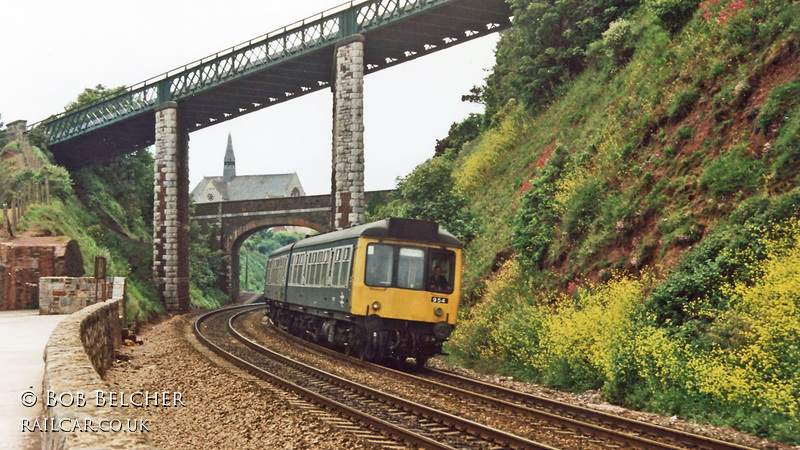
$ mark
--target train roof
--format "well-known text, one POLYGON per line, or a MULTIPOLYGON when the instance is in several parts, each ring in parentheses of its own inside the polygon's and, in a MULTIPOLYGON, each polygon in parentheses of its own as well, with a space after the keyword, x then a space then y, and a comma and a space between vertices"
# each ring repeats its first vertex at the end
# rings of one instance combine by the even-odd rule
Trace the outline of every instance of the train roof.
POLYGON ((405 240, 413 242, 461 248, 462 244, 457 238, 434 222, 420 220, 399 218, 388 218, 379 221, 346 229, 313 236, 275 250, 273 254, 285 252, 292 248, 296 249, 350 239, 362 237, 381 238, 405 240))

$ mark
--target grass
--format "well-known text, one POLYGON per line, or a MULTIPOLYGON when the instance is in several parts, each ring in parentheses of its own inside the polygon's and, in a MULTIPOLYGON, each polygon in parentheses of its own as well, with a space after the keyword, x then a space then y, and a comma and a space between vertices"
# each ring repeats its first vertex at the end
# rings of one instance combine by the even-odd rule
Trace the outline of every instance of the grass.
MULTIPOLYGON (((574 77, 563 89, 560 97, 544 110, 528 117, 508 109, 500 127, 475 140, 457 158, 455 177, 468 181, 482 231, 466 249, 465 284, 472 296, 450 347, 454 360, 484 370, 501 372, 571 390, 599 388, 608 398, 632 406, 736 427, 786 442, 797 444, 798 412, 774 393, 774 408, 760 409, 753 402, 764 396, 756 388, 739 388, 735 376, 720 378, 731 390, 710 392, 702 383, 721 373, 734 373, 741 368, 713 352, 736 342, 715 324, 735 307, 724 286, 753 286, 760 273, 753 264, 769 260, 761 230, 771 230, 800 213, 796 199, 800 176, 800 113, 797 79, 774 87, 759 111, 754 114, 752 93, 764 88, 765 63, 780 69, 780 56, 800 44, 800 4, 767 0, 751 4, 726 24, 696 15, 685 28, 671 33, 656 25, 643 9, 633 19, 643 25, 633 58, 623 67, 595 66, 574 77), (557 218, 549 228, 531 226, 547 212, 557 218), (543 259, 526 260, 526 251, 546 251, 543 259), (607 328, 629 333, 606 338, 607 328), (629 308, 616 309, 621 298, 630 299, 629 308), (521 188, 538 189, 539 195, 527 195, 521 188), (613 325, 597 328, 609 316, 613 325)), ((763 345, 760 357, 769 359, 784 352, 763 345)), ((775 325, 784 333, 799 325, 792 321, 775 325)), ((784 367, 800 366, 798 354, 784 367)), ((800 290, 787 288, 796 299, 800 290)))

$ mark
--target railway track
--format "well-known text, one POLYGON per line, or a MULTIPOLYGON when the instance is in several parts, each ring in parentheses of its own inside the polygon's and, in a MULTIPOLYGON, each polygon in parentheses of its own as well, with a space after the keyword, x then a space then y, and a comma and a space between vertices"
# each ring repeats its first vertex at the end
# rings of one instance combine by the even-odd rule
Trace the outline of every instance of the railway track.
POLYGON ((488 448, 549 449, 553 447, 539 443, 376 390, 320 370, 286 357, 259 345, 235 330, 234 324, 237 318, 262 308, 249 306, 215 311, 202 316, 195 322, 194 331, 199 341, 224 358, 245 370, 332 412, 360 428, 362 438, 382 447, 395 447, 399 441, 416 447, 437 449, 488 448))
MULTIPOLYGON (((744 446, 634 420, 537 396, 445 372, 431 369, 418 370, 409 364, 407 370, 400 371, 347 357, 348 363, 369 370, 378 370, 390 374, 403 382, 413 383, 425 392, 439 391, 447 392, 458 402, 468 401, 489 408, 497 414, 507 416, 510 421, 529 420, 532 427, 542 427, 575 443, 576 448, 598 447, 603 448, 680 449, 696 449, 719 450, 727 449, 742 450, 750 448, 744 446)), ((328 348, 313 344, 315 350, 338 359, 346 358, 342 354, 328 348)), ((285 338, 307 347, 309 343, 274 327, 285 338)))

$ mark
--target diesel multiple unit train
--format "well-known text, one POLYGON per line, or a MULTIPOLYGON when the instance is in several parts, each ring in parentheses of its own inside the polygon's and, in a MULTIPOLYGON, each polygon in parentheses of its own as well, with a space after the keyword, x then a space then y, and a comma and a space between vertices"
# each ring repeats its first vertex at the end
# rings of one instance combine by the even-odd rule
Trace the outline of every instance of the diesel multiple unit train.
POLYGON ((391 218, 381 221, 307 238, 274 251, 270 254, 266 277, 265 290, 267 313, 275 324, 285 328, 291 333, 375 362, 390 363, 413 357, 421 367, 432 356, 441 352, 442 344, 450 335, 456 322, 460 298, 461 268, 461 243, 451 234, 441 229, 436 223, 409 219, 391 218))

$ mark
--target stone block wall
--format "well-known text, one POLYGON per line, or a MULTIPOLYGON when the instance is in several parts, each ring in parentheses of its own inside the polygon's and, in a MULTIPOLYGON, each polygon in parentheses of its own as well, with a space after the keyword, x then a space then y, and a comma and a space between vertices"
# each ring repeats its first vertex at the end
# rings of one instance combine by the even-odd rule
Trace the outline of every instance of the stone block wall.
MULTIPOLYGON (((97 428, 102 421, 119 420, 123 425, 128 423, 122 408, 104 407, 97 406, 98 390, 106 395, 113 390, 102 380, 100 372, 104 374, 114 359, 114 345, 125 319, 119 315, 122 299, 116 299, 89 306, 73 314, 58 325, 50 337, 44 352, 45 367, 41 399, 46 399, 45 392, 53 392, 57 396, 63 393, 85 393, 85 404, 81 406, 67 402, 44 408, 44 421, 57 424, 68 423, 93 424, 97 428)), ((93 449, 98 448, 154 449, 146 432, 42 432, 42 449, 93 449)))
MULTIPOLYGON (((122 308, 124 308, 125 278, 119 277, 107 279, 105 283, 97 286, 93 277, 72 278, 68 277, 41 277, 39 281, 39 312, 43 315, 71 314, 100 301, 111 299, 120 299, 122 308)), ((120 312, 124 315, 124 309, 120 312)))

